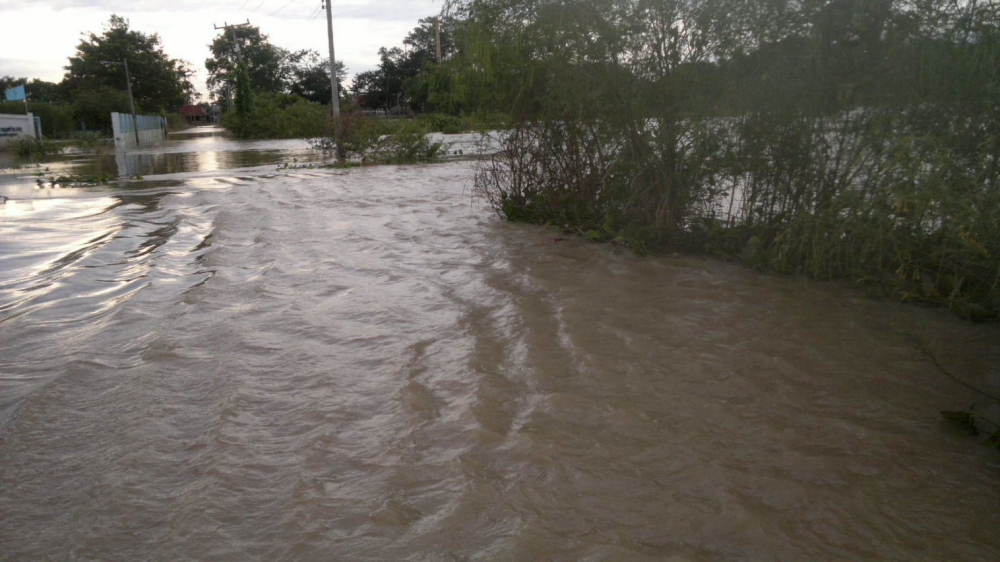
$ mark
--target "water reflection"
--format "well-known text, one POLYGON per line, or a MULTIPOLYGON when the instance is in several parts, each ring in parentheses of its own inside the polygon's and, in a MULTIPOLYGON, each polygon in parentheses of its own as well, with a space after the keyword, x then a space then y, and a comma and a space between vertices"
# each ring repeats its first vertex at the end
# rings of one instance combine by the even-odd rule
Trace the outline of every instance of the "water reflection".
POLYGON ((234 140, 224 129, 217 127, 201 127, 192 130, 170 134, 166 141, 155 146, 138 150, 118 151, 105 147, 98 154, 86 154, 70 150, 62 154, 37 159, 17 157, 11 154, 0 155, 0 171, 0 189, 5 185, 22 186, 34 183, 36 174, 51 176, 68 175, 97 176, 109 174, 124 178, 128 178, 198 172, 203 172, 273 165, 286 162, 311 163, 325 161, 328 155, 312 149, 307 141, 302 139, 248 141, 234 140))
POLYGON ((211 150, 186 151, 182 152, 162 151, 139 151, 129 152, 119 151, 112 155, 106 155, 78 165, 77 172, 85 175, 89 173, 102 173, 109 169, 112 161, 117 174, 121 177, 151 176, 193 172, 206 172, 278 164, 294 159, 300 162, 318 162, 324 159, 323 154, 311 151, 308 146, 299 146, 297 144, 289 147, 270 148, 238 146, 233 150, 218 150, 218 146, 211 150))

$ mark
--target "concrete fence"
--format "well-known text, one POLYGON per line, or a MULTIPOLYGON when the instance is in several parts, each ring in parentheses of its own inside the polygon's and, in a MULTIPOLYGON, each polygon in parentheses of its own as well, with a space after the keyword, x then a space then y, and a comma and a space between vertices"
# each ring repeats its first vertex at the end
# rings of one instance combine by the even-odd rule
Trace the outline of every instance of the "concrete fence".
POLYGON ((32 112, 26 115, 0 114, 0 146, 5 146, 13 143, 22 138, 36 138, 35 124, 35 120, 32 112))
POLYGON ((158 116, 137 115, 135 119, 137 127, 133 128, 133 119, 131 114, 112 113, 112 125, 116 149, 128 149, 151 145, 163 141, 166 137, 166 119, 158 116), (138 129, 138 146, 136 142, 135 129, 138 129))

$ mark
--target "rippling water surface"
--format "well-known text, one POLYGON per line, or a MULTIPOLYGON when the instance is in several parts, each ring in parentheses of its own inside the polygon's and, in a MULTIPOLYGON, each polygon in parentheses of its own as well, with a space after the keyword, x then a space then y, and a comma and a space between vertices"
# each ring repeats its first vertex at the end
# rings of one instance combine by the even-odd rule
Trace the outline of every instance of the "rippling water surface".
POLYGON ((941 373, 912 342, 922 340, 944 366, 979 387, 1000 388, 1000 333, 995 326, 972 326, 939 311, 870 300, 852 289, 760 274, 707 259, 644 256, 560 236, 556 230, 501 223, 470 189, 471 163, 437 165, 326 170, 222 169, 215 167, 72 191, 0 183, 10 200, 0 208, 0 558, 14 560, 666 560, 998 560, 1000 552, 1000 454, 941 424, 937 410, 966 408, 978 397, 941 373))

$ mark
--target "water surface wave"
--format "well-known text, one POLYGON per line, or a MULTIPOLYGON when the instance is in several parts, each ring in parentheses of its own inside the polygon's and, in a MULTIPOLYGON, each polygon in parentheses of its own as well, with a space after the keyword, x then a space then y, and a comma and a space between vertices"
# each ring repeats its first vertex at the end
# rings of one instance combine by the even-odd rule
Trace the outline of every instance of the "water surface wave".
POLYGON ((944 312, 869 300, 851 288, 767 276, 716 261, 689 257, 642 257, 542 228, 501 223, 470 189, 471 162, 445 165, 275 172, 271 169, 185 173, 59 194, 45 191, 0 205, 0 432, 0 559, 307 560, 624 560, 993 559, 1000 559, 1000 455, 941 424, 937 410, 965 407, 977 397, 941 374, 912 342, 916 337, 971 384, 1000 387, 998 328, 965 324, 944 312))

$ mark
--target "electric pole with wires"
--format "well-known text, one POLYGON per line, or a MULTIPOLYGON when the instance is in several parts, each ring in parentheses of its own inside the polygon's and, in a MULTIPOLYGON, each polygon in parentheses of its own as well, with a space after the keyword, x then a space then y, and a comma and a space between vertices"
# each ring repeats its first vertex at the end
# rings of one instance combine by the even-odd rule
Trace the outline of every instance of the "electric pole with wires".
MULTIPOLYGON (((223 26, 218 26, 213 24, 214 30, 222 30, 230 35, 237 61, 236 78, 239 79, 243 70, 243 63, 241 43, 237 41, 236 32, 228 33, 233 29, 240 27, 249 27, 251 25, 248 19, 245 23, 228 25, 225 21, 223 26)), ((232 92, 232 94, 227 95, 227 99, 229 107, 229 111, 233 111, 234 96, 240 92, 234 90, 234 85, 231 80, 227 87, 227 93, 232 92)))
POLYGON ((332 113, 334 121, 334 135, 336 156, 338 165, 343 165, 345 156, 343 147, 342 138, 343 132, 341 120, 339 100, 339 91, 336 72, 336 64, 331 0, 324 0, 327 18, 331 91, 332 98, 331 103, 332 113))

